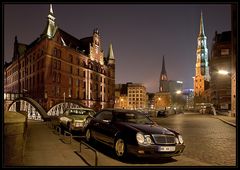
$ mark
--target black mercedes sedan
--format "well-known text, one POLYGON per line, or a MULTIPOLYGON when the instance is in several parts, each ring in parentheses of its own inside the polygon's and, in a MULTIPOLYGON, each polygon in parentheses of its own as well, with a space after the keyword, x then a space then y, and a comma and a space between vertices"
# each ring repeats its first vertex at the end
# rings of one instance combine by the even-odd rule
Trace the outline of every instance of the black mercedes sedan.
POLYGON ((87 125, 85 129, 85 136, 88 143, 95 140, 108 145, 113 148, 117 157, 121 159, 123 158, 128 154, 133 154, 139 157, 148 156, 171 157, 180 155, 184 151, 185 145, 182 136, 178 133, 172 130, 163 127, 159 125, 152 121, 149 117, 142 113, 137 111, 132 110, 118 109, 103 109, 91 118, 87 125))

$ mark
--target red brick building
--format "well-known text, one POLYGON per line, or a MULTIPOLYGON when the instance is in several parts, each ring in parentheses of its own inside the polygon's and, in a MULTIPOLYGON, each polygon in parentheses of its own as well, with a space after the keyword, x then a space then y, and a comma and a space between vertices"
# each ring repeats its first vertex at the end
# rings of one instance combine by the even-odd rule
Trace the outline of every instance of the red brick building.
POLYGON ((113 107, 114 103, 115 73, 115 60, 113 52, 112 45, 110 44, 108 55, 105 58, 101 44, 101 38, 98 29, 94 29, 92 36, 80 39, 80 40, 65 32, 57 26, 51 4, 48 16, 47 24, 41 36, 39 37, 29 45, 23 44, 18 42, 17 37, 15 37, 14 50, 14 55, 11 62, 4 65, 4 93, 16 93, 31 97, 41 104, 48 111, 52 106, 65 100, 70 100, 95 109, 109 107, 113 107))

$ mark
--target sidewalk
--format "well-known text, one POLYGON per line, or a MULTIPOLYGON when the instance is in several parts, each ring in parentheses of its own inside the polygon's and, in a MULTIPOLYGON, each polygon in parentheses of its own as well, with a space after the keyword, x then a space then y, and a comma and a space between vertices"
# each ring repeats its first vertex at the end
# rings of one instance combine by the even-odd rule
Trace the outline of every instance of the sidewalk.
POLYGON ((229 116, 225 115, 227 116, 221 115, 215 115, 212 117, 214 117, 232 126, 236 127, 236 117, 229 116))
MULTIPOLYGON (((80 153, 80 143, 75 140, 71 140, 71 144, 69 138, 63 139, 63 135, 58 135, 55 129, 48 127, 46 122, 42 122, 30 120, 28 120, 27 140, 26 142, 23 160, 23 166, 85 166, 83 167, 90 166, 95 166, 95 159, 94 152, 89 148, 82 145, 80 153)), ((127 164, 108 157, 103 154, 98 152, 97 155, 97 166, 127 166, 127 164)))
POLYGON ((23 166, 88 166, 78 155, 73 152, 79 150, 79 143, 72 141, 74 142, 70 145, 66 144, 61 141, 58 135, 53 133, 54 131, 46 125, 46 122, 33 121, 29 120, 28 122, 27 139, 24 154, 23 162, 23 166))

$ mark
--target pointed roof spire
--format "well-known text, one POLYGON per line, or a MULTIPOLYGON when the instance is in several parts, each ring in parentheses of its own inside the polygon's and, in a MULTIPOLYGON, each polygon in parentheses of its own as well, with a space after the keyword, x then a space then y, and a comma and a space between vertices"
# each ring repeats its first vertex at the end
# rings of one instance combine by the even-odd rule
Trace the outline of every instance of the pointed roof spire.
POLYGON ((95 33, 99 35, 99 31, 98 28, 95 28, 93 31, 93 33, 95 33))
POLYGON ((14 45, 13 58, 17 58, 18 54, 18 40, 16 35, 15 38, 14 45))
POLYGON ((167 75, 165 67, 165 63, 164 56, 163 57, 162 68, 161 75, 167 75))
POLYGON ((53 11, 52 4, 50 4, 50 13, 53 14, 53 11))
POLYGON ((108 58, 114 60, 115 59, 114 56, 112 45, 111 42, 109 48, 108 58))
POLYGON ((52 4, 50 4, 49 9, 49 13, 47 17, 48 21, 47 20, 47 24, 44 31, 42 35, 46 35, 49 39, 53 38, 55 34, 58 27, 57 26, 55 22, 55 18, 53 14, 53 9, 52 4))
POLYGON ((205 36, 204 29, 203 20, 202 11, 201 11, 200 24, 200 29, 199 36, 205 36))

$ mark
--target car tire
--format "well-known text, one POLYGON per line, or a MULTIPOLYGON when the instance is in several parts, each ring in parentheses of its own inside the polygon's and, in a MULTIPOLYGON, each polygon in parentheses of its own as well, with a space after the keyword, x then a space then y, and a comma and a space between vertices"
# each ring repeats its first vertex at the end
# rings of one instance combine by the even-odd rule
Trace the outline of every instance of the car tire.
POLYGON ((87 142, 91 142, 92 138, 90 129, 86 129, 85 137, 87 142))
POLYGON ((126 157, 127 153, 127 147, 125 142, 123 138, 120 137, 116 139, 115 142, 114 147, 115 155, 116 155, 118 159, 122 159, 126 157))
POLYGON ((61 123, 60 122, 61 134, 64 134, 64 131, 66 127, 61 123))
POLYGON ((67 126, 68 132, 71 133, 72 133, 72 130, 71 123, 68 123, 67 126))

